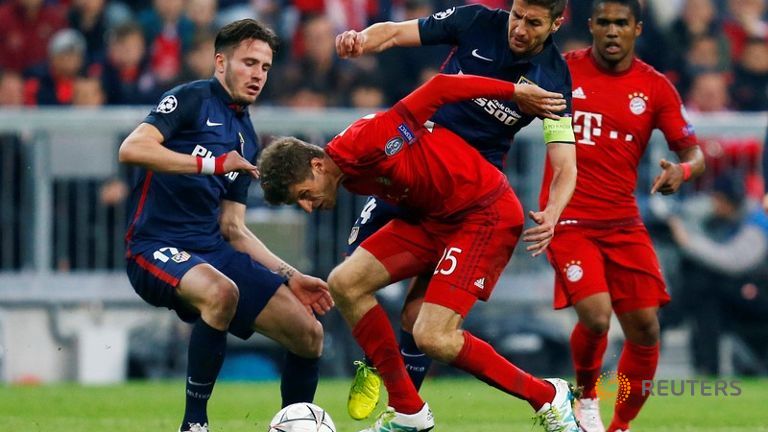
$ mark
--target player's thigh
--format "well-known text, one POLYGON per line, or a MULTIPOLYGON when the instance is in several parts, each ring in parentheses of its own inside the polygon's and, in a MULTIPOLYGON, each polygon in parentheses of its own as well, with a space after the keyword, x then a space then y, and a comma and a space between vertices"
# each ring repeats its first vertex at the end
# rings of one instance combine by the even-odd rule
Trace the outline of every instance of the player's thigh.
POLYGON ((230 324, 229 331, 239 338, 246 339, 251 336, 255 329, 254 323, 270 302, 273 297, 286 280, 252 259, 249 255, 229 248, 228 253, 219 255, 211 261, 222 273, 232 280, 239 290, 239 298, 235 314, 230 324))
POLYGON ((350 232, 348 239, 347 256, 351 256, 360 245, 363 242, 393 219, 407 217, 407 212, 403 209, 381 200, 373 196, 369 196, 364 205, 350 232))
POLYGON ((323 337, 323 329, 321 324, 315 317, 298 299, 290 290, 287 285, 282 284, 272 296, 253 324, 253 328, 260 333, 276 341, 295 354, 309 358, 319 357, 322 351, 323 337))
POLYGON ((141 245, 134 245, 126 263, 126 271, 132 286, 138 295, 146 302, 157 307, 164 307, 174 310, 182 320, 189 322, 196 320, 199 315, 198 309, 191 305, 199 305, 203 298, 209 281, 225 277, 208 264, 205 258, 198 254, 185 251, 173 246, 169 246, 161 243, 152 243, 141 245))
POLYGON ((608 293, 608 288, 605 277, 605 264, 603 255, 595 239, 595 232, 589 229, 573 227, 557 229, 547 251, 547 257, 554 270, 555 277, 554 296, 553 304, 555 309, 561 309, 578 303, 587 298, 599 293, 608 293))
MULTIPOLYGON (((423 223, 415 224, 399 219, 394 219, 362 243, 360 248, 349 258, 356 258, 355 255, 360 251, 360 258, 379 263, 376 267, 377 273, 382 267, 387 275, 385 284, 397 282, 427 272, 439 259, 442 243, 433 236, 431 232, 425 230, 423 223), (362 251, 368 252, 362 255, 362 251)), ((362 266, 351 263, 357 267, 362 266)), ((363 271, 362 276, 366 276, 363 271)), ((347 265, 346 261, 343 265, 347 265)))
POLYGON ((488 300, 500 276, 510 259, 521 234, 524 222, 521 207, 515 196, 510 192, 499 199, 491 206, 468 215, 458 224, 438 226, 431 224, 425 224, 427 231, 443 243, 443 250, 430 282, 424 299, 425 303, 439 304, 465 316, 478 299, 484 301, 488 300), (445 233, 444 226, 449 226, 451 231, 445 233))
POLYGON ((670 297, 666 290, 666 286, 662 277, 658 260, 649 235, 643 226, 618 228, 601 238, 601 247, 604 251, 607 282, 613 304, 613 308, 617 315, 635 310, 662 306, 669 302, 670 297))

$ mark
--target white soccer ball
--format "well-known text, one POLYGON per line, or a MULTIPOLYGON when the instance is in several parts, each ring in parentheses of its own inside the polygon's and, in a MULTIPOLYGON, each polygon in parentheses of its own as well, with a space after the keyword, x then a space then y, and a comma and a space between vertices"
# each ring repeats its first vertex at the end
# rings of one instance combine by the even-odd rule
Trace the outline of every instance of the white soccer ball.
POLYGON ((269 432, 336 432, 335 426, 330 416, 325 410, 318 406, 310 403, 295 403, 280 410, 273 418, 270 423, 269 432))

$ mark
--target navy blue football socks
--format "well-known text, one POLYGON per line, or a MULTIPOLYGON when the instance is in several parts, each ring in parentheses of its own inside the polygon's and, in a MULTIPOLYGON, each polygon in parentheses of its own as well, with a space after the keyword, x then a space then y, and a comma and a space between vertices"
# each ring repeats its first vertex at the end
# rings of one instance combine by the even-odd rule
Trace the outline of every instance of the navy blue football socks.
MULTIPOLYGON (((412 334, 401 328, 400 331, 400 353, 405 365, 406 370, 417 390, 420 388, 429 370, 432 360, 422 352, 417 346, 412 334)), ((364 360, 367 365, 373 367, 372 361, 366 355, 364 360)))
POLYGON ((305 402, 312 402, 318 385, 319 371, 319 358, 309 359, 298 356, 290 352, 287 352, 285 358, 281 381, 282 408, 294 403, 305 402))
POLYGON ((189 343, 186 388, 186 406, 181 431, 187 430, 190 423, 207 423, 207 403, 210 397, 223 362, 226 349, 227 332, 213 328, 200 318, 193 326, 189 343))
POLYGON ((429 357, 422 352, 417 346, 412 334, 401 328, 400 333, 400 343, 401 355, 404 361, 406 369, 413 383, 417 390, 420 388, 427 374, 432 361, 429 357))

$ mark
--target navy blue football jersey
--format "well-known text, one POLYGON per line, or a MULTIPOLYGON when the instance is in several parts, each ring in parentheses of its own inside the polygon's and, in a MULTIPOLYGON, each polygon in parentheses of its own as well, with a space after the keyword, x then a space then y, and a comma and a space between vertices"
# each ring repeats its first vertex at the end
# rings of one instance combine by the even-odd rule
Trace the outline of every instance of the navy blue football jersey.
MULTIPOLYGON (((500 79, 516 83, 533 83, 544 89, 563 94, 567 104, 566 112, 558 113, 563 116, 571 116, 571 79, 566 63, 550 36, 545 42, 543 50, 532 57, 520 58, 511 51, 508 40, 509 11, 491 9, 478 5, 451 8, 419 20, 419 30, 422 45, 449 44, 455 46, 443 67, 442 73, 453 74, 470 74, 500 79)), ((534 116, 522 113, 514 102, 478 98, 442 106, 431 119, 458 134, 474 146, 494 165, 501 168, 515 134, 533 120, 534 116)))
MULTIPOLYGON (((184 175, 159 173, 138 168, 130 199, 128 226, 126 241, 128 249, 143 241, 164 241, 176 247, 201 251, 215 249, 225 241, 220 233, 218 220, 221 200, 230 200, 245 204, 251 179, 250 174, 233 172, 223 175, 184 175)), ((253 164, 256 160, 260 146, 246 107, 235 104, 216 78, 181 85, 166 93, 156 108, 145 118, 144 122, 153 125, 163 134, 165 147, 177 152, 204 157, 216 157, 235 150, 253 164)))

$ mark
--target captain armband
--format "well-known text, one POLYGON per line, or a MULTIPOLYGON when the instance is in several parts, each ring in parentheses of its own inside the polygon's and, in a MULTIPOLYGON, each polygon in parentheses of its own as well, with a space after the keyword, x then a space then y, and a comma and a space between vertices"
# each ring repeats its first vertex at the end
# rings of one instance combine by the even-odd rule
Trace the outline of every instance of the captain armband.
POLYGON ((558 142, 567 142, 571 143, 575 142, 575 138, 572 127, 572 117, 562 117, 558 120, 546 118, 543 121, 543 131, 545 143, 558 142))

